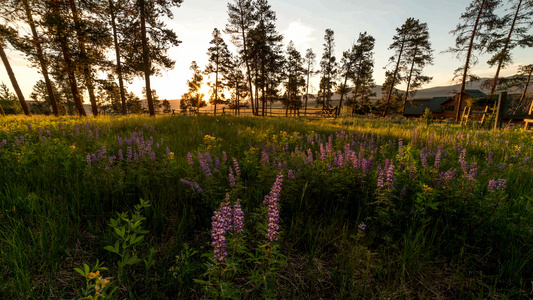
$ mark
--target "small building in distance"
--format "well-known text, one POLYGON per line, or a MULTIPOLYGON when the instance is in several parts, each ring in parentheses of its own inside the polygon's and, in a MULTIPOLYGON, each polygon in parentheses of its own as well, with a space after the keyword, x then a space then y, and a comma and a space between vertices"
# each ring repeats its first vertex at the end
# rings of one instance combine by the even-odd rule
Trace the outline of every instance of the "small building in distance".
MULTIPOLYGON (((419 117, 424 114, 426 107, 430 109, 434 118, 439 119, 455 118, 456 110, 456 106, 459 99, 459 93, 456 94, 448 97, 438 97, 419 99, 415 99, 407 102, 405 109, 404 116, 409 117, 419 117)), ((462 104, 460 110, 462 111, 467 104, 467 99, 474 98, 481 98, 487 95, 479 90, 465 90, 463 94, 462 104)))

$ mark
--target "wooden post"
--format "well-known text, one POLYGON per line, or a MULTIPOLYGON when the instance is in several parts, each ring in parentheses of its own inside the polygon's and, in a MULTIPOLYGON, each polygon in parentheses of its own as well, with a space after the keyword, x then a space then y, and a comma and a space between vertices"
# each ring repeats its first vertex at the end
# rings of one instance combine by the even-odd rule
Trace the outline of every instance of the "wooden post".
POLYGON ((501 128, 503 117, 507 96, 507 92, 501 92, 499 96, 496 108, 496 116, 494 126, 494 130, 499 129, 501 128))

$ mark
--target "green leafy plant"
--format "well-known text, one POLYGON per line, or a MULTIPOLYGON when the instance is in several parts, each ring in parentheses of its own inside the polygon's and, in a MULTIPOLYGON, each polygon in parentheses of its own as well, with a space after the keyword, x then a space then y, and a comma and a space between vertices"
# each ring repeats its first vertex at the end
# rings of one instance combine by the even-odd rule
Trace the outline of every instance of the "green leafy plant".
MULTIPOLYGON (((115 240, 115 244, 104 247, 104 249, 116 254, 120 257, 120 261, 118 263, 118 276, 119 280, 123 280, 124 272, 125 267, 138 264, 142 261, 138 256, 138 248, 144 244, 146 235, 149 231, 143 229, 142 227, 143 221, 147 219, 141 214, 142 210, 151 206, 149 201, 145 201, 141 199, 139 204, 134 206, 135 211, 131 217, 127 213, 123 212, 117 215, 115 219, 111 218, 110 221, 109 226, 113 228, 113 236, 115 240)), ((146 270, 149 270, 154 263, 153 257, 156 251, 151 247, 148 258, 144 260, 146 270)))
POLYGON ((75 271, 85 278, 86 282, 86 287, 81 289, 81 293, 82 299, 101 299, 109 297, 117 290, 116 286, 107 296, 106 292, 111 285, 111 277, 106 278, 100 274, 100 271, 107 271, 107 268, 103 267, 97 259, 96 265, 91 268, 88 264, 84 264, 83 269, 79 268, 74 268, 75 271))

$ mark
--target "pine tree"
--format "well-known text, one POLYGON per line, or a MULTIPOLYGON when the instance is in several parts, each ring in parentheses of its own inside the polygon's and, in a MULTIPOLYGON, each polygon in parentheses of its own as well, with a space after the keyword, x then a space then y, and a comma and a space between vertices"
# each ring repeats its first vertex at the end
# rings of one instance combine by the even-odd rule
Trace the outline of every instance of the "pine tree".
MULTIPOLYGON (((282 79, 278 76, 281 71, 283 64, 282 59, 284 58, 279 54, 282 52, 281 43, 283 36, 278 33, 276 29, 276 15, 269 4, 267 0, 258 0, 255 4, 255 13, 254 17, 257 25, 249 32, 248 47, 248 53, 247 57, 255 59, 256 65, 255 75, 256 89, 261 90, 262 115, 265 116, 267 100, 272 101, 277 91, 277 87, 282 79)), ((256 98, 256 110, 258 110, 257 96, 256 98)))
POLYGON ((414 20, 411 29, 411 37, 405 47, 405 53, 407 60, 407 64, 408 68, 406 68, 404 77, 407 85, 403 102, 404 109, 409 96, 415 93, 418 88, 432 80, 432 77, 422 75, 424 67, 429 64, 433 64, 433 50, 429 38, 429 33, 427 23, 420 23, 419 20, 414 20))
POLYGON ((310 48, 306 50, 306 54, 304 60, 304 65, 306 66, 306 70, 305 73, 307 77, 306 84, 305 100, 305 104, 304 115, 308 114, 307 113, 307 106, 309 95, 309 87, 310 79, 311 75, 315 73, 314 69, 314 65, 316 57, 316 55, 311 48, 310 48))
POLYGON ((213 85, 212 99, 210 101, 214 106, 214 114, 216 117, 217 109, 217 104, 221 104, 225 103, 223 96, 224 85, 222 80, 219 80, 229 71, 231 55, 226 44, 220 34, 220 32, 216 27, 213 32, 213 38, 210 43, 212 46, 208 50, 209 61, 205 71, 206 76, 215 73, 215 81, 213 85))
POLYGON ((285 72, 287 78, 285 84, 285 101, 284 105, 286 109, 286 115, 289 109, 294 110, 299 110, 301 103, 301 94, 302 90, 305 86, 305 82, 304 75, 305 70, 303 66, 303 60, 301 55, 296 49, 293 42, 291 40, 287 46, 286 53, 286 58, 285 72))
MULTIPOLYGON (((424 50, 425 55, 428 51, 431 53, 431 49, 428 39, 427 28, 427 24, 423 23, 413 18, 408 18, 402 26, 396 29, 396 33, 393 37, 393 42, 389 47, 390 50, 394 50, 395 54, 389 58, 390 63, 394 63, 394 66, 391 72, 390 82, 388 82, 388 89, 385 100, 383 116, 386 116, 389 104, 391 100, 393 90, 396 85, 403 80, 407 80, 410 84, 413 74, 414 73, 406 74, 402 74, 401 69, 409 69, 408 65, 411 64, 410 70, 413 71, 418 70, 426 64, 431 56, 427 59, 421 60, 422 57, 426 58, 427 56, 418 55, 422 50, 429 47, 429 50, 424 50)), ((419 81, 423 79, 422 77, 418 77, 419 81)))
POLYGON ((228 23, 225 29, 225 33, 230 34, 232 38, 232 43, 238 47, 241 57, 244 62, 246 69, 246 74, 248 82, 249 95, 252 111, 254 115, 256 114, 254 102, 254 99, 252 83, 252 73, 251 69, 252 61, 248 54, 249 52, 247 48, 248 46, 249 31, 254 27, 256 21, 254 17, 255 15, 255 6, 251 0, 235 0, 234 4, 228 3, 228 23))
MULTIPOLYGON (((18 99, 25 115, 30 117, 31 113, 20 88, 17 81, 6 54, 4 50, 5 44, 4 36, 10 31, 6 28, 0 25, 0 57, 5 67, 13 87, 15 90, 18 99)), ((11 35, 15 33, 11 31, 11 35)))
POLYGON ((182 112, 195 111, 199 116, 199 109, 208 105, 203 99, 205 95, 200 91, 203 83, 203 76, 201 71, 196 62, 197 61, 192 61, 190 68, 191 71, 194 71, 191 79, 187 81, 188 91, 187 93, 183 94, 180 103, 180 108, 182 112))
POLYGON ((170 46, 177 46, 182 42, 177 39, 177 35, 171 29, 165 28, 162 18, 173 18, 171 8, 180 6, 183 0, 160 0, 156 1, 144 0, 138 0, 136 2, 140 17, 141 47, 142 45, 142 66, 140 70, 144 73, 146 96, 148 104, 148 109, 151 116, 155 116, 155 111, 150 80, 150 76, 157 72, 156 67, 158 65, 167 68, 171 68, 175 62, 166 56, 166 52, 170 46))
POLYGON ((516 0, 511 8, 511 11, 501 19, 502 32, 494 35, 497 37, 489 44, 487 51, 490 53, 494 53, 488 63, 491 66, 497 65, 496 73, 491 83, 491 93, 493 95, 499 82, 499 75, 501 70, 512 63, 512 58, 511 51, 518 46, 525 47, 533 47, 533 34, 530 33, 530 29, 533 25, 533 3, 530 1, 516 0))
POLYGON ((354 86, 352 101, 351 105, 353 106, 352 113, 368 113, 370 110, 370 102, 369 97, 376 95, 372 90, 375 85, 373 77, 374 60, 373 56, 373 52, 375 44, 375 38, 365 32, 359 34, 359 37, 355 46, 355 68, 352 79, 354 86))
POLYGON ((241 63, 238 57, 232 56, 230 60, 231 63, 227 73, 223 77, 225 82, 225 86, 231 91, 231 97, 229 105, 230 109, 234 109, 235 115, 240 114, 240 108, 247 105, 241 105, 240 100, 245 98, 248 94, 248 89, 246 80, 244 75, 241 69, 241 63))
POLYGON ((460 17, 461 21, 456 28, 450 32, 456 36, 455 47, 448 50, 449 52, 456 53, 457 57, 465 55, 465 64, 456 70, 456 74, 462 73, 461 81, 461 85, 458 98, 456 104, 456 114, 455 121, 459 120, 461 108, 463 101, 463 95, 466 85, 467 78, 472 67, 478 61, 473 51, 481 52, 486 51, 486 47, 494 37, 493 30, 498 23, 498 17, 494 14, 494 10, 500 5, 501 0, 473 0, 460 17))
POLYGON ((319 88, 319 94, 317 98, 317 105, 322 104, 323 109, 331 107, 330 103, 332 95, 332 91, 335 84, 335 77, 337 74, 337 65, 336 58, 334 55, 334 31, 330 29, 326 29, 324 37, 324 50, 320 64, 321 68, 320 72, 321 74, 321 78, 319 88))

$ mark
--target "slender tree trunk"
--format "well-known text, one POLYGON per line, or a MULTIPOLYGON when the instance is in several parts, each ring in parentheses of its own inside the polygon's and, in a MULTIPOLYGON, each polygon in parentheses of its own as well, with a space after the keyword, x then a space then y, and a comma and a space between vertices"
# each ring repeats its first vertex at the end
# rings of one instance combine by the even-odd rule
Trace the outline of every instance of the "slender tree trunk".
POLYGON ((345 90, 348 78, 349 70, 347 70, 345 77, 344 84, 341 89, 341 95, 339 103, 338 108, 336 115, 336 117, 340 115, 340 108, 341 110, 344 94, 344 90, 345 90))
POLYGON ((309 89, 310 71, 310 67, 311 63, 309 61, 308 66, 307 74, 306 91, 305 105, 304 112, 304 116, 306 116, 307 112, 307 108, 309 93, 309 89))
POLYGON ((392 94, 396 81, 396 77, 398 73, 399 69, 399 64, 400 64, 403 51, 405 42, 405 35, 402 40, 402 42, 399 53, 398 58, 396 65, 390 85, 385 104, 384 109, 383 118, 387 115, 388 106, 390 102, 392 94))
POLYGON ((463 101, 463 94, 465 89, 466 83, 466 79, 468 72, 473 45, 474 39, 477 32, 477 29, 479 22, 486 0, 483 0, 481 3, 472 32, 466 58, 465 66, 463 72, 461 87, 459 92, 456 110, 456 114, 455 121, 459 121, 460 117, 461 106, 463 101))
POLYGON ((5 52, 3 48, 4 46, 3 42, 1 40, 0 43, 0 54, 1 60, 2 60, 7 72, 13 87, 16 93, 23 110, 26 116, 30 116, 31 114, 29 110, 29 108, 21 91, 15 76, 8 60, 5 52))
MULTIPOLYGON (((144 66, 143 66, 145 78, 145 86, 149 112, 150 116, 155 116, 155 112, 154 107, 153 100, 151 92, 150 78, 151 66, 149 58, 148 47, 147 43, 146 22, 145 0, 139 0, 140 5, 141 25, 142 44, 143 58, 143 62, 144 66)), ((199 107, 198 112, 199 114, 199 107)))
POLYGON ((415 48, 414 53, 412 58, 412 62, 409 75, 408 76, 407 85, 405 94, 403 102, 403 107, 402 116, 405 112, 405 109, 407 100, 409 93, 411 83, 412 75, 414 70, 414 66, 416 58, 418 48, 418 44, 415 48))
MULTIPOLYGON (((525 85, 520 99, 520 103, 523 103, 521 102, 525 101, 526 96, 528 87, 530 82, 531 77, 533 72, 531 70, 530 73, 529 72, 528 77, 525 85)), ((532 100, 530 107, 528 111, 528 113, 530 116, 533 112, 533 102, 532 100)))
POLYGON ((48 72, 48 67, 45 59, 43 53, 41 44, 32 15, 31 9, 29 5, 28 0, 23 0, 22 3, 23 4, 27 20, 31 30, 33 39, 32 41, 35 48, 36 48, 37 56, 45 82, 46 87, 52 108, 53 113, 56 117, 59 116, 59 111, 57 103, 48 72))
POLYGON ((80 53, 83 74, 84 76, 85 84, 87 88, 91 105, 93 116, 98 116, 98 111, 95 94, 94 93, 94 87, 91 75, 90 65, 88 59, 85 47, 85 40, 84 35, 81 31, 81 25, 79 16, 75 1, 76 0, 69 0, 69 5, 72 13, 76 31, 80 53))
POLYGON ((76 108, 80 116, 87 116, 83 106, 83 102, 80 95, 77 85, 77 83, 73 68, 72 62, 70 56, 70 52, 63 32, 60 32, 60 42, 63 55, 66 66, 69 82, 73 96, 76 108))
POLYGON ((217 54, 216 64, 215 81, 215 95, 214 112, 214 116, 216 116, 216 111, 218 99, 218 71, 219 73, 218 67, 219 69, 218 52, 217 54))
POLYGON ((502 50, 502 54, 499 60, 498 66, 496 72, 495 77, 494 77, 491 89, 491 95, 494 94, 496 88, 499 80, 499 74, 503 64, 504 59, 507 53, 507 51, 514 29, 522 1, 523 0, 519 0, 515 14, 506 40, 505 43, 504 47, 502 50))
POLYGON ((247 76, 249 88, 250 97, 251 101, 252 115, 255 115, 254 106, 254 101, 252 83, 252 79, 250 69, 250 63, 248 58, 246 34, 244 24, 244 20, 242 20, 241 23, 242 36, 243 44, 244 59, 247 71, 247 76))
POLYGON ((121 62, 120 53, 120 48, 118 40, 118 35, 116 25, 116 21, 115 10, 113 0, 109 0, 110 11, 111 17, 111 22, 113 33, 114 44, 116 60, 117 64, 117 72, 119 83, 120 92, 122 107, 122 111, 123 115, 127 115, 127 110, 125 93, 123 79, 121 62))
POLYGON ((0 106, 0 114, 3 118, 5 115, 5 113, 1 105, 0 106))

